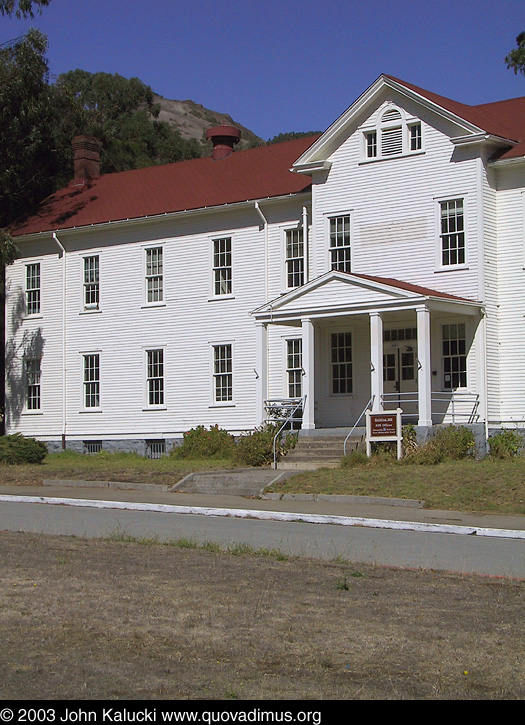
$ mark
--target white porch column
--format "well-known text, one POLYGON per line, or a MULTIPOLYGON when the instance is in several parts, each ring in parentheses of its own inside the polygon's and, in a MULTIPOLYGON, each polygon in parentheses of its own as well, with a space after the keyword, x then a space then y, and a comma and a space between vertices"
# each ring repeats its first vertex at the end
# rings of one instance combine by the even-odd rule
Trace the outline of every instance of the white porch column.
POLYGON ((256 366, 255 370, 256 378, 256 426, 261 426, 264 422, 266 418, 266 413, 264 403, 268 395, 268 335, 267 324, 258 322, 256 324, 256 366))
POLYGON ((383 323, 380 313, 374 312, 370 314, 370 340, 371 350, 370 354, 371 366, 371 393, 374 397, 372 405, 372 410, 376 411, 382 409, 383 381, 383 323))
POLYGON ((431 407, 431 384, 432 374, 431 370, 430 339, 430 310, 426 307, 420 307, 416 309, 417 321, 417 344, 418 366, 418 426, 432 426, 431 407))
POLYGON ((315 429, 314 408, 315 401, 314 384, 314 362, 315 348, 314 341, 315 329, 311 319, 302 319, 302 363, 304 372, 303 381, 303 394, 306 398, 303 414, 302 429, 315 429))

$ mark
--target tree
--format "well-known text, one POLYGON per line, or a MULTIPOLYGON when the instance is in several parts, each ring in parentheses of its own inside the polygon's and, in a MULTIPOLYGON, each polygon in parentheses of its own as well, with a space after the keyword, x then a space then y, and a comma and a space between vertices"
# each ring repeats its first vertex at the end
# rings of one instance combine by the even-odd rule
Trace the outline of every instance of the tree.
POLYGON ((293 132, 283 133, 279 134, 268 140, 268 144, 280 143, 283 142, 297 139, 309 136, 314 135, 321 132, 307 131, 309 132, 293 132))
POLYGON ((14 13, 17 18, 33 18, 34 16, 33 6, 38 7, 38 12, 42 12, 42 8, 48 6, 51 0, 0 0, 0 13, 11 17, 14 13))
POLYGON ((53 134, 56 116, 48 83, 48 69, 46 57, 47 39, 43 34, 31 28, 27 34, 7 47, 0 48, 0 227, 5 227, 13 222, 16 218, 33 210, 38 202, 53 190, 56 165, 53 134))
POLYGON ((516 75, 520 72, 525 75, 525 31, 519 34, 516 39, 517 48, 513 49, 505 58, 507 68, 512 69, 516 75))
POLYGON ((128 79, 116 74, 100 72, 94 74, 78 69, 60 75, 52 89, 55 108, 59 111, 55 134, 58 157, 58 186, 64 185, 71 177, 72 162, 71 141, 74 136, 85 133, 97 137, 103 144, 101 164, 102 174, 199 157, 202 153, 202 148, 198 142, 184 140, 179 131, 169 124, 158 120, 160 107, 155 103, 152 89, 137 78, 128 79))

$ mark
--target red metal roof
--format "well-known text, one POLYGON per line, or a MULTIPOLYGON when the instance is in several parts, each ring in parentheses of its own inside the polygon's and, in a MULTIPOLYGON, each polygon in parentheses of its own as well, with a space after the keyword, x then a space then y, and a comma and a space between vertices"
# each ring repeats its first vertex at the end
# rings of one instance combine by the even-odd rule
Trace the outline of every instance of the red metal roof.
POLYGON ((311 185, 311 178, 290 172, 291 165, 319 136, 310 136, 287 142, 234 152, 226 158, 217 160, 208 157, 134 170, 103 175, 83 185, 71 184, 44 200, 35 216, 13 227, 12 232, 15 236, 145 217, 294 194, 307 190, 311 185))
POLYGON ((438 291, 434 289, 428 288, 398 280, 394 278, 387 278, 369 275, 361 273, 349 273, 353 276, 357 277, 381 284, 401 289, 428 297, 435 297, 464 302, 468 302, 472 303, 473 300, 438 291))
POLYGON ((517 143, 498 158, 508 158, 525 156, 525 97, 520 97, 486 104, 470 105, 464 104, 433 93, 394 77, 386 75, 386 77, 402 85, 475 125, 490 134, 513 141, 517 143))

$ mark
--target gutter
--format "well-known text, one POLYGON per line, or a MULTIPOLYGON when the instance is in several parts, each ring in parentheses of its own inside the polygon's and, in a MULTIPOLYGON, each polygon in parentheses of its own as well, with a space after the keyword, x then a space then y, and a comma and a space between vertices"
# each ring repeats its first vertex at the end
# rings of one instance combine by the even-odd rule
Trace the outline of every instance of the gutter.
POLYGON ((66 250, 55 232, 51 235, 61 251, 63 262, 63 274, 62 297, 62 357, 63 361, 62 366, 62 448, 66 449, 66 279, 66 250))
POLYGON ((263 222, 264 227, 265 239, 264 247, 265 249, 265 301, 268 301, 269 293, 269 249, 269 235, 268 222, 267 218, 263 214, 258 201, 255 201, 254 207, 263 222))

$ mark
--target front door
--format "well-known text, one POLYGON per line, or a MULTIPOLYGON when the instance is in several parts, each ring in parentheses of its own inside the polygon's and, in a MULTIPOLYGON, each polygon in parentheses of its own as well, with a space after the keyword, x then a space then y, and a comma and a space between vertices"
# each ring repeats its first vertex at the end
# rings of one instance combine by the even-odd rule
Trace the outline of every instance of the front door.
POLYGON ((406 414, 417 414, 417 349, 416 330, 406 329, 385 331, 385 337, 383 354, 383 383, 386 408, 401 407, 406 414))

